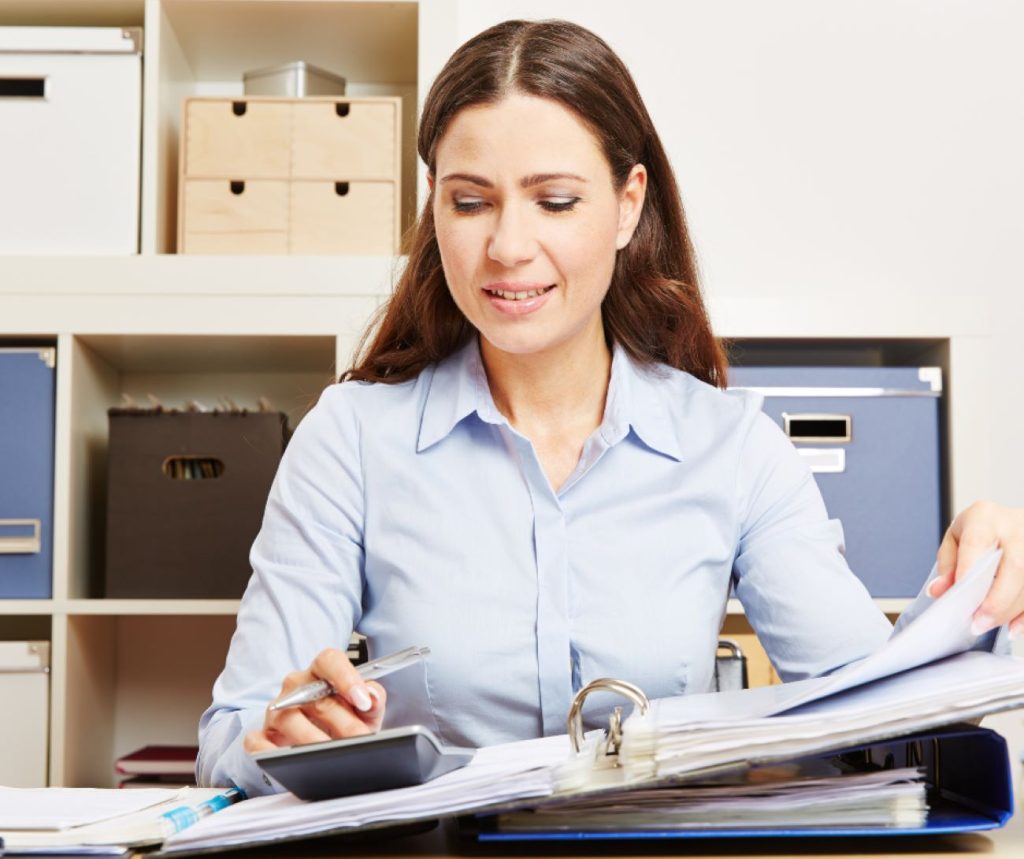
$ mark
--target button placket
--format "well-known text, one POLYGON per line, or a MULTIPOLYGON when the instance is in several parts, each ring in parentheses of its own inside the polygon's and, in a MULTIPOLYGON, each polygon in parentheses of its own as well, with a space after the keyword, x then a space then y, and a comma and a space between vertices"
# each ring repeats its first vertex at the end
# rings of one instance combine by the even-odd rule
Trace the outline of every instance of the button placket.
POLYGON ((519 434, 514 434, 521 467, 534 508, 534 537, 538 586, 536 626, 537 639, 538 685, 544 735, 563 733, 565 716, 571 701, 572 689, 568 594, 569 572, 565 516, 557 497, 553 492, 530 441, 519 434))

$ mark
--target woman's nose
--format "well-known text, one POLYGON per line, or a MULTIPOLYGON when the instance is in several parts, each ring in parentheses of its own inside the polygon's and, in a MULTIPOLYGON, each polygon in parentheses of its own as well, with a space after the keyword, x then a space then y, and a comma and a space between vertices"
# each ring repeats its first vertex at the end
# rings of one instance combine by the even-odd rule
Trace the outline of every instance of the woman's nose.
POLYGON ((538 246, 528 217, 523 213, 517 211, 515 207, 507 207, 502 209, 496 221, 488 245, 488 255, 494 261, 508 268, 512 268, 523 263, 531 261, 536 255, 538 246))

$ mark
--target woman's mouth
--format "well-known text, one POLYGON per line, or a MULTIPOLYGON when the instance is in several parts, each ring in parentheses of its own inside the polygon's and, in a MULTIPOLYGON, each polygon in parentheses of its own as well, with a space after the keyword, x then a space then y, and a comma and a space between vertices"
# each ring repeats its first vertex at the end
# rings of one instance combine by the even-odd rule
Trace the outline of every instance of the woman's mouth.
POLYGON ((550 285, 537 288, 533 288, 525 290, 512 290, 493 288, 484 288, 485 292, 492 296, 512 301, 520 301, 526 299, 533 298, 546 293, 555 288, 554 285, 550 285))
POLYGON ((520 316, 531 313, 541 308, 548 300, 556 285, 545 285, 533 283, 525 284, 497 283, 483 288, 489 302, 494 309, 503 314, 520 316))

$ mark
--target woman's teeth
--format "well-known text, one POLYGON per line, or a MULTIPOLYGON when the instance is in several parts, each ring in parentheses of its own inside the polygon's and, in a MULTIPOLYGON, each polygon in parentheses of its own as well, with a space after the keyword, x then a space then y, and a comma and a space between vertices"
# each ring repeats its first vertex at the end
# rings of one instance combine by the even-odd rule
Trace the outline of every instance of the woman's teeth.
POLYGON ((545 287, 540 289, 514 292, 499 290, 486 290, 491 294, 509 300, 521 300, 536 297, 549 291, 552 287, 545 287))

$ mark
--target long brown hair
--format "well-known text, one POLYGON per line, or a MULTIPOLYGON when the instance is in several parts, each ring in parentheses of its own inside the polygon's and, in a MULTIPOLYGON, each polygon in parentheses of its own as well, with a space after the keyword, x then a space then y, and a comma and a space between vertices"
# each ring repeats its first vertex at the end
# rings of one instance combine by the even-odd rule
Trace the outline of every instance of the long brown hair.
MULTIPOLYGON (((726 358, 722 347, 713 334, 701 294, 696 265, 674 174, 653 124, 628 69, 605 42, 589 30, 567 21, 507 21, 492 27, 466 42, 453 54, 433 84, 425 102, 418 132, 418 153, 433 175, 437 145, 455 115, 466 107, 497 102, 513 92, 553 99, 574 112, 596 136, 610 165, 614 186, 620 191, 634 165, 643 163, 648 173, 647 198, 631 241, 618 252, 610 286, 601 308, 606 336, 642 363, 662 362, 723 388, 726 382, 726 358)), ((409 238, 408 263, 391 298, 363 336, 356 365, 340 378, 391 383, 406 381, 460 348, 476 333, 451 298, 445 279, 435 232, 432 191, 409 238)))

